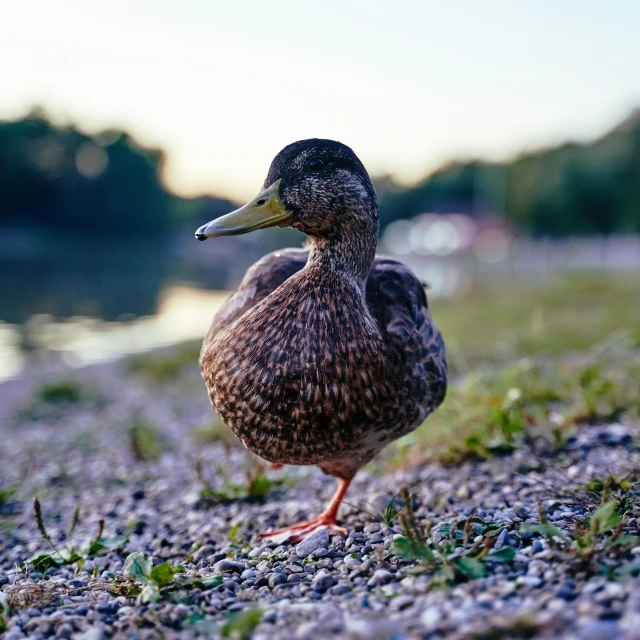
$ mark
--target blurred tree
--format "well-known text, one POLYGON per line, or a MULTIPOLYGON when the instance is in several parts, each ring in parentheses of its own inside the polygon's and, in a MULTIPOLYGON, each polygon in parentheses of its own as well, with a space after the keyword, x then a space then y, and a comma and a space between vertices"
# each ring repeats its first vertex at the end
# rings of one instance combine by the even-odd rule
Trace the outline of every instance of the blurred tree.
POLYGON ((380 214, 382 227, 397 219, 410 218, 424 212, 448 213, 454 211, 480 216, 488 212, 501 215, 523 232, 535 235, 606 234, 617 232, 640 232, 640 110, 636 110, 624 121, 603 137, 590 144, 570 144, 521 156, 509 163, 489 163, 477 161, 452 164, 438 170, 414 188, 403 190, 388 187, 392 182, 388 179, 381 185, 380 214))
MULTIPOLYGON (((165 157, 161 150, 142 147, 129 135, 120 131, 106 131, 91 137, 72 127, 55 127, 40 110, 35 110, 22 120, 0 123, 0 223, 86 232, 133 233, 153 230, 159 233, 187 217, 195 220, 205 203, 204 198, 185 202, 167 192, 160 181, 165 157)), ((225 200, 208 199, 226 212, 231 205, 225 200)))
MULTIPOLYGON (((176 225, 187 228, 229 211, 233 205, 227 201, 209 197, 182 199, 165 191, 160 176, 165 158, 161 150, 142 147, 129 135, 120 131, 106 131, 90 137, 74 128, 54 126, 42 111, 36 110, 21 120, 0 123, 0 223, 106 233, 158 232, 176 225)), ((590 144, 566 144, 556 148, 525 154, 508 163, 458 162, 442 167, 414 188, 402 189, 387 176, 376 180, 382 228, 394 220, 412 217, 424 212, 461 212, 478 217, 488 213, 501 215, 524 233, 536 235, 605 234, 616 232, 640 232, 640 109, 636 111, 606 135, 590 144)))

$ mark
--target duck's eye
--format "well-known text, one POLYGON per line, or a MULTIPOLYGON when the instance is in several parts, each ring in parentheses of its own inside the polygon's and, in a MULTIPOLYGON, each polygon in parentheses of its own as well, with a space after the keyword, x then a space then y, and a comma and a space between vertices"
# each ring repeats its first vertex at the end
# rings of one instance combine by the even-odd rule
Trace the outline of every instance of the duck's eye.
POLYGON ((316 159, 312 159, 309 163, 309 167, 314 171, 319 171, 324 167, 324 163, 321 159, 317 158, 316 159))

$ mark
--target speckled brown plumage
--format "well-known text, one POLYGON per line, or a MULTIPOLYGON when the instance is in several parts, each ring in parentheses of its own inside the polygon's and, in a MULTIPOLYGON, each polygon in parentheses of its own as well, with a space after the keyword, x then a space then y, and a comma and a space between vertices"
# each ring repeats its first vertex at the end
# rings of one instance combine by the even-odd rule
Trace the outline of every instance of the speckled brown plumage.
POLYGON ((431 316, 422 284, 408 268, 393 260, 375 256, 378 231, 377 205, 373 188, 364 168, 349 147, 329 141, 302 141, 284 149, 273 162, 264 187, 280 180, 280 198, 292 215, 286 224, 305 232, 311 241, 310 251, 290 249, 267 255, 248 270, 237 292, 230 297, 216 315, 201 352, 201 369, 215 410, 249 450, 273 463, 320 466, 326 473, 348 481, 386 445, 417 427, 443 400, 446 389, 447 368, 444 342, 431 316), (308 171, 312 159, 322 159, 322 171, 308 171))
MULTIPOLYGON (((327 474, 349 479, 387 444, 414 429, 443 399, 446 387, 446 360, 443 342, 429 312, 423 286, 408 269, 396 261, 378 257, 360 270, 366 269, 366 284, 359 281, 358 263, 376 250, 377 219, 373 189, 355 189, 358 202, 345 205, 359 213, 349 222, 355 235, 350 243, 343 229, 333 226, 334 238, 315 240, 311 252, 290 249, 268 255, 249 269, 238 290, 218 312, 202 348, 201 369, 215 409, 248 449, 274 463, 320 466, 327 474), (335 255, 344 247, 347 255, 335 255)), ((314 226, 320 226, 346 209, 334 188, 328 210, 314 226)), ((277 160, 267 179, 267 185, 279 177, 277 160)), ((302 158, 320 155, 314 148, 302 158)), ((301 158, 298 149, 292 155, 301 158)))
POLYGON ((250 269, 239 288, 218 313, 202 348, 201 368, 215 408, 245 446, 268 461, 288 464, 317 465, 332 476, 350 478, 387 444, 414 429, 442 402, 446 388, 446 362, 442 339, 430 315, 422 285, 408 269, 394 260, 377 257, 367 281, 365 298, 351 283, 333 275, 323 277, 314 269, 304 272, 308 251, 288 250, 268 255, 250 269))

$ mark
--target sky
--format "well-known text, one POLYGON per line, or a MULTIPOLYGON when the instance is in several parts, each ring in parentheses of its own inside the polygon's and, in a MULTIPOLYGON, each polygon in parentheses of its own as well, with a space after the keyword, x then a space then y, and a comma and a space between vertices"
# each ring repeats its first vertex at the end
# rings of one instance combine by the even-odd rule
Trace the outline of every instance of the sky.
POLYGON ((216 194, 244 201, 260 189, 273 156, 285 145, 298 139, 317 137, 337 139, 351 146, 373 175, 389 174, 403 184, 412 184, 448 160, 473 157, 504 159, 523 151, 572 139, 585 140, 602 134, 640 104, 640 3, 635 0, 445 0, 389 1, 331 0, 316 2, 286 0, 221 2, 216 0, 24 0, 4 4, 0 30, 0 119, 17 118, 39 104, 56 123, 75 123, 89 134, 108 127, 123 127, 144 145, 160 146, 168 153, 164 179, 168 187, 181 195, 216 194))

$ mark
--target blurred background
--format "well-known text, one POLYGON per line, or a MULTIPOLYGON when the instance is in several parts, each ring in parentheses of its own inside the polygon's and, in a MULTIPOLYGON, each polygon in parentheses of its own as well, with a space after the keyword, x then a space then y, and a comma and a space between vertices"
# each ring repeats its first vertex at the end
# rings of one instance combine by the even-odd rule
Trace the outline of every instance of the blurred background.
MULTIPOLYGON (((330 1, 315 5, 284 1, 231 3, 153 0, 54 3, 35 0, 4 7, 0 32, 0 379, 17 375, 30 360, 84 364, 203 336, 218 303, 237 285, 247 267, 266 252, 304 241, 295 231, 271 229, 236 238, 196 243, 194 229, 258 193, 274 154, 291 141, 312 137, 336 138, 352 147, 372 174, 378 195, 382 228, 380 250, 408 263, 430 287, 430 298, 443 304, 485 291, 520 291, 528 284, 544 285, 562 274, 579 272, 582 293, 589 278, 610 292, 614 280, 639 278, 640 262, 640 4, 631 1, 441 2, 330 1)), ((520 295, 516 303, 527 308, 533 333, 545 330, 543 308, 520 295)), ((640 309, 637 287, 624 289, 625 312, 640 309)), ((571 306, 571 283, 556 298, 571 306)))

